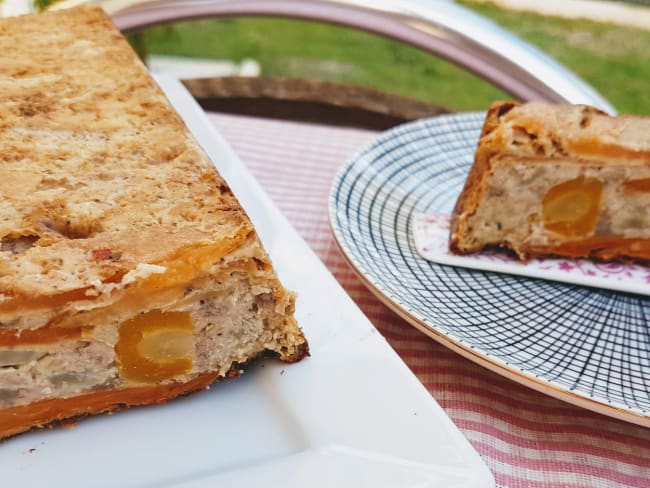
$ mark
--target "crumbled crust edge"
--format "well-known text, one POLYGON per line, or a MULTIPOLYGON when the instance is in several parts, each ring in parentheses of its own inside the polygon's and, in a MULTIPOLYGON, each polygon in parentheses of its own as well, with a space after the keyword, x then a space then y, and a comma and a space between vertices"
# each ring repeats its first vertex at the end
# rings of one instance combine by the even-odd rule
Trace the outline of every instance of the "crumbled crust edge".
POLYGON ((497 153, 499 148, 486 143, 486 139, 499 125, 500 117, 520 104, 513 102, 498 101, 492 104, 488 110, 481 132, 474 158, 474 162, 469 172, 462 191, 458 198, 453 211, 450 230, 449 248, 453 253, 462 254, 478 251, 480 249, 467 250, 463 245, 464 239, 468 232, 468 218, 475 213, 488 180, 491 175, 491 158, 497 153))
POLYGON ((306 341, 292 348, 292 354, 285 356, 270 350, 264 351, 257 356, 249 358, 246 362, 233 364, 225 375, 220 378, 216 372, 205 372, 186 382, 176 382, 171 384, 134 387, 113 391, 103 390, 69 398, 54 398, 10 409, 2 414, 8 416, 29 415, 32 410, 34 415, 41 413, 40 417, 35 419, 29 418, 22 422, 0 422, 0 443, 16 435, 31 431, 55 428, 64 425, 72 425, 85 418, 105 413, 116 412, 139 406, 162 404, 179 397, 186 396, 209 388, 212 383, 236 378, 244 372, 244 368, 262 357, 272 357, 287 363, 297 362, 309 355, 309 347, 306 341), (103 402, 91 408, 88 407, 88 400, 100 395, 106 396, 103 402), (126 397, 137 390, 137 400, 128 401, 126 397), (60 408, 63 403, 77 403, 65 408, 60 408))

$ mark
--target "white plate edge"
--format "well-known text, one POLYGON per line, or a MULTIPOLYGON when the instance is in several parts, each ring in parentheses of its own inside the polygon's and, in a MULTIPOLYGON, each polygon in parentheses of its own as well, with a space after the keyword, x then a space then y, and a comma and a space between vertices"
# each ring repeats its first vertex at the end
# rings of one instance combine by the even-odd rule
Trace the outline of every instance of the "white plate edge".
MULTIPOLYGON (((249 213, 267 250, 274 261, 278 260, 274 256, 279 250, 275 248, 272 241, 269 246, 270 235, 274 233, 269 231, 262 220, 265 213, 271 220, 283 228, 282 232, 291 235, 302 251, 308 255, 312 265, 318 269, 338 291, 344 306, 355 310, 364 327, 374 328, 311 249, 298 234, 234 152, 230 146, 214 128, 204 112, 195 100, 178 80, 159 75, 156 79, 163 90, 169 97, 172 104, 208 155, 214 154, 215 149, 222 152, 238 164, 235 174, 229 174, 221 168, 219 170, 249 213), (238 184, 228 176, 241 179, 263 204, 253 206, 257 209, 262 208, 262 212, 253 211, 253 207, 238 192, 238 184), (203 141, 204 136, 209 136, 207 145, 203 141)), ((396 367, 400 369, 405 380, 409 381, 415 393, 423 395, 430 400, 432 410, 436 412, 439 421, 443 421, 450 433, 455 436, 459 448, 464 449, 469 462, 468 467, 475 470, 470 478, 478 483, 476 486, 494 486, 494 480, 492 475, 478 454, 435 400, 381 335, 377 333, 373 336, 378 339, 373 347, 382 348, 382 354, 392 358, 396 367)), ((282 276, 282 269, 277 271, 282 276)))

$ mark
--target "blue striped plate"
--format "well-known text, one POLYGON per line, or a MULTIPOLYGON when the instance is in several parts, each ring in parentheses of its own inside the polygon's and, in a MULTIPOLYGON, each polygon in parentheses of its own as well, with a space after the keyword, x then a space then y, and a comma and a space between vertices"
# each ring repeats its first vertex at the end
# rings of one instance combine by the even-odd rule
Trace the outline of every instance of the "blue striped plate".
POLYGON ((415 212, 451 213, 470 166, 485 113, 462 113, 416 121, 387 131, 348 162, 335 179, 329 201, 330 218, 335 237, 344 254, 366 285, 387 305, 426 334, 474 361, 522 384, 577 405, 611 416, 650 427, 650 299, 642 296, 522 277, 435 264, 418 257, 412 235, 412 217, 415 212))

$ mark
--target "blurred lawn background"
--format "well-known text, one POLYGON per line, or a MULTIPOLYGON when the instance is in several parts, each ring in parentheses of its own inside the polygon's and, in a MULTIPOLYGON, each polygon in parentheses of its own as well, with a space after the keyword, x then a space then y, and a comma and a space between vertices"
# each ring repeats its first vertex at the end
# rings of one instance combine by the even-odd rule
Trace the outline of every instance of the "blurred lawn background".
MULTIPOLYGON (((233 60, 237 62, 247 58, 253 58, 260 64, 263 76, 284 76, 336 80, 373 87, 383 91, 417 98, 458 110, 484 109, 495 99, 509 98, 506 94, 454 65, 417 49, 373 35, 349 29, 312 22, 265 18, 232 18, 195 21, 146 29, 131 39, 144 53, 233 60)), ((623 113, 650 114, 650 31, 584 20, 573 20, 505 10, 488 3, 464 0, 458 2, 493 21, 536 46, 582 77, 618 108, 623 113)))

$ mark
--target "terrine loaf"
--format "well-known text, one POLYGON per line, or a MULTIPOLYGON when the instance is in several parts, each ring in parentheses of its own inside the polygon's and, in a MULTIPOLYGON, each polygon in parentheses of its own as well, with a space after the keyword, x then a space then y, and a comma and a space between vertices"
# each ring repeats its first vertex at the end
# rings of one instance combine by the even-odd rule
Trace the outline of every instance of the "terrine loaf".
POLYGON ((81 8, 0 20, 0 438, 62 420, 137 405, 164 402, 172 397, 207 387, 213 381, 239 374, 241 364, 268 352, 290 363, 306 356, 309 346, 293 317, 295 296, 281 285, 249 218, 120 32, 100 8, 81 8))
POLYGON ((500 102, 492 105, 487 114, 472 166, 451 218, 450 250, 462 254, 477 252, 487 248, 506 248, 522 259, 544 256, 556 256, 599 260, 650 263, 650 118, 637 116, 610 116, 590 106, 500 102))

